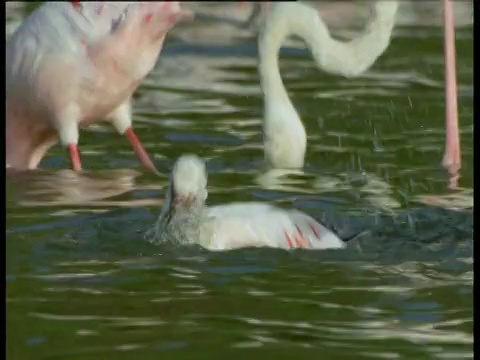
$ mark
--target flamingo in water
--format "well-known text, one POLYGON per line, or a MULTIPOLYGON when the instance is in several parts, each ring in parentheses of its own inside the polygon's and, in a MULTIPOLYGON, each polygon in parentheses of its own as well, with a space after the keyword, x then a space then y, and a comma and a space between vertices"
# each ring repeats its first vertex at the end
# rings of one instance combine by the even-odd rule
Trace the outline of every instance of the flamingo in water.
MULTIPOLYGON (((276 56, 283 40, 290 34, 294 34, 304 39, 307 45, 311 50, 318 66, 327 72, 347 76, 359 75, 368 69, 387 47, 395 21, 395 15, 398 5, 396 1, 378 1, 375 6, 376 16, 363 35, 349 43, 341 43, 331 38, 326 27, 314 9, 299 3, 279 3, 269 7, 267 2, 255 2, 250 21, 259 15, 261 9, 267 10, 264 27, 259 41, 260 59, 260 73, 265 100, 264 118, 265 158, 271 167, 286 168, 302 168, 306 145, 306 136, 304 128, 284 88, 278 69, 278 60, 276 56)), ((445 71, 446 137, 444 154, 442 163, 450 175, 450 188, 456 188, 461 167, 461 154, 458 121, 457 88, 455 56, 455 30, 452 0, 441 0, 443 12, 445 71)))
POLYGON ((210 207, 205 204, 208 195, 207 188, 207 174, 204 162, 194 155, 183 155, 177 161, 170 176, 170 180, 166 196, 161 213, 153 229, 146 233, 147 240, 154 242, 175 241, 182 244, 199 244, 207 249, 219 251, 247 247, 268 247, 290 249, 294 248, 315 249, 341 249, 346 246, 345 242, 359 235, 358 234, 342 241, 338 236, 308 215, 297 210, 285 210, 269 204, 257 202, 240 202, 210 207))
POLYGON ((346 77, 358 76, 368 70, 389 45, 398 5, 396 1, 377 1, 375 5, 375 15, 362 35, 348 42, 338 41, 332 38, 327 27, 319 16, 316 10, 305 4, 294 2, 278 3, 272 6, 265 19, 265 23, 259 37, 259 69, 264 99, 264 120, 263 127, 265 160, 271 168, 303 168, 307 141, 305 129, 297 112, 291 102, 279 73, 278 52, 284 40, 290 35, 296 35, 304 40, 307 46, 311 51, 318 67, 329 73, 342 75, 346 77))
POLYGON ((13 34, 6 49, 6 166, 21 169, 35 169, 50 147, 60 140, 61 144, 69 149, 73 169, 78 171, 82 168, 78 150, 79 128, 103 118, 112 123, 118 132, 127 136, 140 160, 149 169, 155 170, 155 166, 144 149, 132 128, 131 105, 131 96, 141 82, 153 68, 161 51, 166 34, 178 22, 192 17, 192 13, 181 8, 178 2, 107 2, 103 1, 89 2, 72 1, 68 2, 47 2, 34 11, 13 34))

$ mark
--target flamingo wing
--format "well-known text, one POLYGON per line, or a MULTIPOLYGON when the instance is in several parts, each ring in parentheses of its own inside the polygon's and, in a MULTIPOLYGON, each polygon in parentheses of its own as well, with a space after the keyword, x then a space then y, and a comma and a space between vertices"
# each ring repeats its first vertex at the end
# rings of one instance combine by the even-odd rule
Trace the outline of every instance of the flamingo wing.
POLYGON ((209 219, 204 228, 204 233, 201 237, 205 240, 204 245, 211 250, 223 250, 244 247, 274 247, 288 249, 294 248, 317 249, 342 248, 346 245, 332 232, 311 217, 297 210, 285 210, 268 204, 256 203, 236 203, 209 208, 208 215, 209 219))

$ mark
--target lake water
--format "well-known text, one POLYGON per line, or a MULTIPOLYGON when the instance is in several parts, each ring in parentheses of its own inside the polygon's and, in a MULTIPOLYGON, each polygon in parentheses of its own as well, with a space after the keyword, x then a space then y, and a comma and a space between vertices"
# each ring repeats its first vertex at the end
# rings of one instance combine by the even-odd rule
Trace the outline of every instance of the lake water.
MULTIPOLYGON (((181 25, 170 34, 156 68, 134 95, 134 128, 163 175, 159 176, 143 171, 126 140, 109 127, 97 125, 81 132, 80 148, 85 173, 72 174, 67 151, 56 145, 42 163, 42 170, 7 177, 6 196, 7 359, 194 359, 222 357, 356 359, 457 359, 473 357, 473 24, 457 27, 459 110, 463 166, 457 192, 447 190, 448 177, 441 165, 444 146, 443 31, 436 25, 404 24, 395 29, 391 46, 367 74, 351 80, 319 72, 301 42, 289 42, 281 52, 281 70, 290 95, 309 133, 305 170, 281 177, 264 172, 262 142, 262 94, 259 86, 255 32, 224 20, 201 16, 191 24, 181 25), (367 234, 349 243, 346 251, 320 251, 252 249, 212 253, 197 247, 157 246, 143 240, 143 233, 156 221, 169 172, 177 156, 188 151, 206 159, 209 176, 209 205, 236 201, 264 201, 301 210, 335 227, 342 235, 365 229, 367 234)), ((20 6, 7 11, 7 29, 12 29, 31 9, 20 6)))

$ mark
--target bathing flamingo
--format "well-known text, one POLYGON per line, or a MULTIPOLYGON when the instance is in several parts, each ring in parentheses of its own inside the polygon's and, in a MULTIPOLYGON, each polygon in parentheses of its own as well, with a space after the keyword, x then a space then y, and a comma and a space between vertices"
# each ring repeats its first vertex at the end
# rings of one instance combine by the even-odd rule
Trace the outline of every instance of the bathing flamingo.
POLYGON ((196 155, 183 155, 177 161, 171 174, 167 195, 159 218, 153 230, 146 235, 148 239, 154 241, 166 241, 170 239, 185 244, 197 243, 210 250, 226 250, 247 247, 269 247, 289 249, 293 248, 316 249, 340 249, 346 246, 344 242, 338 236, 311 217, 297 210, 287 210, 266 203, 254 202, 240 202, 210 207, 206 206, 205 202, 207 198, 207 175, 205 164, 196 155))

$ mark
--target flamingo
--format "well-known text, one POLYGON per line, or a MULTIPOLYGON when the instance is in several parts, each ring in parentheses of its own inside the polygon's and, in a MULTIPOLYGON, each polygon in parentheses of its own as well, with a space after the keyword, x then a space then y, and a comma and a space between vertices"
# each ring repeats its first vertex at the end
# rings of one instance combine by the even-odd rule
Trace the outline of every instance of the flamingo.
MULTIPOLYGON (((442 164, 450 175, 450 179, 449 188, 453 189, 457 188, 460 168, 461 170, 461 152, 458 122, 457 87, 455 43, 455 23, 452 0, 442 0, 444 39, 445 75, 445 115, 446 131, 445 146, 442 164)), ((303 127, 297 122, 296 128, 298 135, 298 144, 287 150, 294 152, 296 160, 291 163, 284 161, 280 155, 276 156, 271 154, 276 151, 265 148, 266 152, 266 157, 274 165, 282 166, 297 165, 293 167, 301 167, 303 164, 303 160, 302 152, 305 153, 306 142, 303 127)), ((267 9, 267 3, 263 2, 254 2, 252 13, 250 17, 249 22, 253 21, 260 13, 262 9, 267 9)), ((293 107, 288 106, 289 101, 284 101, 284 107, 289 108, 291 114, 293 107)), ((298 120, 298 116, 293 115, 292 119, 298 120)), ((294 19, 294 23, 301 22, 294 19)), ((268 63, 266 67, 265 71, 268 71, 268 63)), ((296 13, 291 13, 292 18, 296 13)), ((318 31, 312 31, 312 35, 318 31)), ((295 120, 289 120, 293 124, 295 120)), ((377 15, 381 15, 378 12, 377 6, 377 15)), ((244 6, 246 2, 242 2, 244 6)), ((279 141, 282 141, 279 136, 279 141)), ((371 34, 374 36, 375 32, 371 34)))
POLYGON ((181 8, 178 2, 72 2, 47 2, 35 10, 14 33, 6 48, 6 166, 22 170, 36 168, 46 153, 59 139, 62 145, 69 149, 73 169, 79 172, 82 168, 78 148, 79 126, 84 127, 100 119, 105 119, 113 125, 120 134, 126 135, 140 160, 147 169, 156 170, 154 165, 132 128, 131 105, 131 96, 141 82, 153 68, 161 51, 166 34, 177 22, 192 18, 192 13, 181 8))
POLYGON ((307 141, 305 129, 296 110, 290 100, 280 75, 278 61, 278 53, 283 41, 290 35, 296 35, 303 39, 313 55, 318 67, 329 73, 352 77, 357 76, 368 70, 389 45, 398 5, 397 1, 377 1, 375 8, 376 17, 368 24, 366 31, 359 37, 347 43, 338 41, 332 38, 327 27, 314 9, 307 5, 296 2, 276 3, 267 14, 264 26, 259 37, 259 69, 262 89, 264 96, 264 121, 263 125, 265 158, 268 165, 272 168, 294 169, 303 167, 307 141))
POLYGON ((204 162, 196 156, 187 154, 180 157, 175 164, 170 179, 168 190, 159 219, 153 229, 146 233, 146 238, 153 242, 174 240, 180 243, 199 244, 205 248, 215 251, 227 250, 245 247, 268 247, 288 249, 296 248, 313 249, 342 249, 347 245, 334 233, 308 215, 297 210, 286 210, 266 203, 254 202, 240 202, 209 207, 205 203, 208 195, 207 188, 207 174, 204 162))

